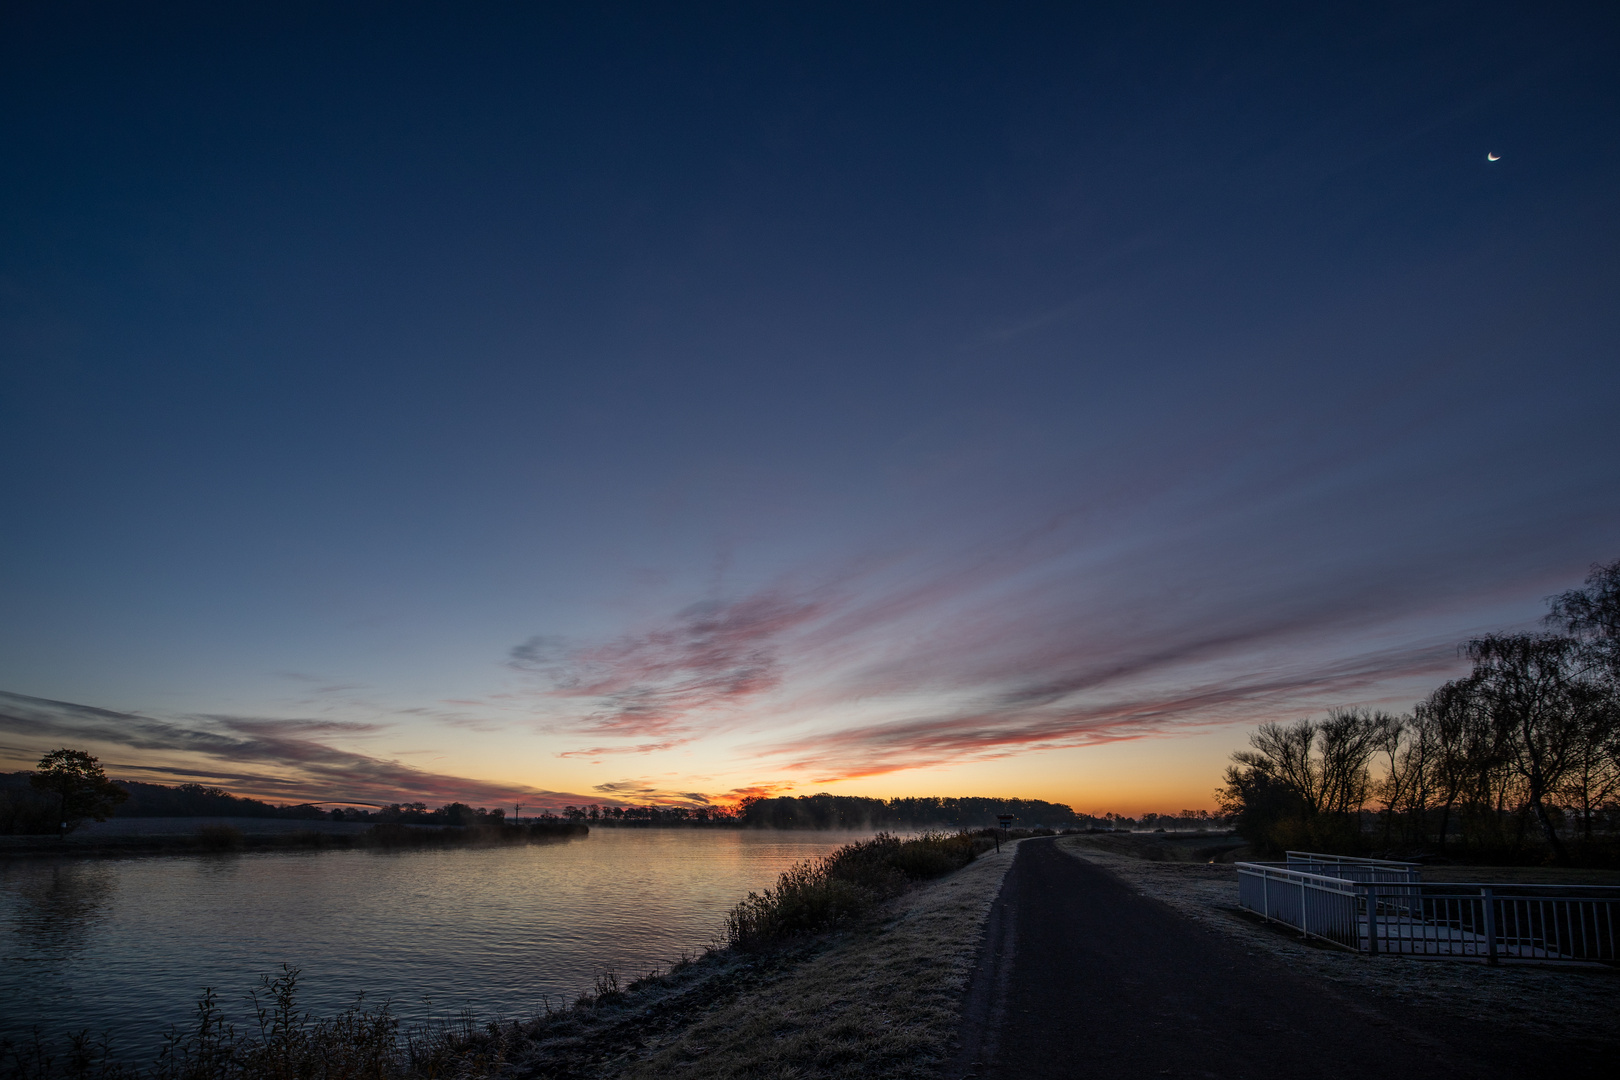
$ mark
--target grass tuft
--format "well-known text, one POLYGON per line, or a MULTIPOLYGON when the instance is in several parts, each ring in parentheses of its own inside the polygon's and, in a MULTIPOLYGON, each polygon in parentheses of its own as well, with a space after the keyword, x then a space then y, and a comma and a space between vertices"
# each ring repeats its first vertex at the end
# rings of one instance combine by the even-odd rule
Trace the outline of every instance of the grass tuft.
POLYGON ((846 926, 883 901, 907 890, 914 882, 938 877, 963 867, 995 842, 981 833, 927 833, 907 840, 883 833, 868 841, 849 844, 822 858, 800 862, 781 875, 775 887, 760 893, 750 892, 727 916, 724 932, 725 945, 747 952, 757 951, 798 935, 822 932, 846 926))

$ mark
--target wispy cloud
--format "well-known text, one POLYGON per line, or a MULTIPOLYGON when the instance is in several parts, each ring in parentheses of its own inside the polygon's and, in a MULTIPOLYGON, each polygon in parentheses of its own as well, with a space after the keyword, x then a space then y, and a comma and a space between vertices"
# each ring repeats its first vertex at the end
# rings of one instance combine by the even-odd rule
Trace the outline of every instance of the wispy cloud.
POLYGON ((898 721, 853 727, 757 747, 763 757, 784 761, 791 772, 812 774, 813 783, 885 774, 905 769, 1005 757, 1034 750, 1091 745, 1144 738, 1273 715, 1311 700, 1356 701, 1394 678, 1443 675, 1456 665, 1456 650, 1448 646, 1369 655, 1305 670, 1241 676, 1179 690, 1120 697, 1093 703, 1044 687, 1031 694, 1011 693, 985 709, 908 718, 898 721), (1031 707, 1018 704, 1021 699, 1036 703, 1031 707))
POLYGON ((382 804, 397 801, 462 801, 502 805, 518 800, 535 807, 581 801, 582 795, 436 773, 334 745, 333 739, 377 732, 381 725, 324 719, 278 718, 205 715, 168 719, 0 692, 0 730, 33 744, 17 746, 11 755, 18 766, 32 765, 28 758, 56 745, 86 746, 103 757, 113 775, 142 776, 158 781, 214 783, 236 792, 281 801, 334 801, 382 804), (157 756, 159 764, 139 759, 157 756), (120 761, 134 753, 136 761, 120 761))
POLYGON ((596 758, 616 753, 651 753, 724 735, 733 758, 766 782, 820 783, 1120 740, 1159 737, 1416 693, 1460 670, 1455 641, 1477 625, 1447 606, 1473 568, 1421 553, 1405 563, 1273 566, 1264 552, 1235 546, 1197 567, 1165 558, 1176 538, 1115 552, 1083 543, 1086 514, 1055 515, 1018 537, 956 557, 876 560, 811 586, 774 585, 737 599, 684 609, 663 625, 592 647, 536 639, 512 650, 512 665, 545 678, 544 696, 580 706, 561 728, 626 739, 565 751, 562 756, 596 758))
POLYGON ((593 790, 614 800, 626 801, 638 805, 677 806, 690 806, 697 807, 713 805, 714 801, 709 795, 699 792, 690 792, 671 790, 649 781, 637 780, 621 780, 595 785, 593 790))
POLYGON ((671 740, 662 742, 612 746, 600 746, 559 752, 556 756, 560 758, 597 758, 608 755, 653 753, 670 749, 691 740, 671 740))
MULTIPOLYGON (((783 636, 819 617, 821 602, 769 590, 731 602, 708 601, 690 605, 667 624, 592 646, 570 648, 555 639, 533 638, 510 650, 509 664, 546 680, 550 696, 585 703, 571 728, 588 734, 658 738, 659 742, 642 744, 647 750, 664 749, 698 729, 710 729, 738 706, 777 688, 783 678, 777 649, 783 636)), ((570 756, 593 756, 611 749, 569 751, 570 756)))

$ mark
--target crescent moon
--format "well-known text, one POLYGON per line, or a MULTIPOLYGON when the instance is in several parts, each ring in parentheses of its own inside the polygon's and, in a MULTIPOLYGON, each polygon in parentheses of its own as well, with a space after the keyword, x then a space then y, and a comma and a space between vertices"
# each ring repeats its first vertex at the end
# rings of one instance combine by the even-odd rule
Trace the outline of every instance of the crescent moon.
POLYGON ((1494 153, 1487 153, 1487 160, 1493 162, 1500 160, 1500 156, 1494 153))

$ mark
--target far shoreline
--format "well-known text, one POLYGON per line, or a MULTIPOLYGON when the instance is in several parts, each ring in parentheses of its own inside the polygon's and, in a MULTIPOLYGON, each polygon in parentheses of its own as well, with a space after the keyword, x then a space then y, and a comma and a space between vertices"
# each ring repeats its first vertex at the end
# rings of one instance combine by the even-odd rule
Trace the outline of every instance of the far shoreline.
POLYGON ((514 846, 535 843, 554 843, 586 838, 591 830, 587 824, 561 821, 540 821, 518 825, 449 826, 252 817, 195 817, 114 818, 87 826, 66 835, 30 834, 0 836, 0 858, 88 858, 164 854, 216 854, 294 851, 353 850, 416 850, 425 848, 514 846))

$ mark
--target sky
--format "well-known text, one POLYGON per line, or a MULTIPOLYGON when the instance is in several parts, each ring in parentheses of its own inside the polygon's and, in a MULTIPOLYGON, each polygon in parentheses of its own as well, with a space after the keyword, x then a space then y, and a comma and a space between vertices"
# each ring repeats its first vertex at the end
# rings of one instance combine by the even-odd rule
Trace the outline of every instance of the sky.
POLYGON ((280 802, 721 803, 754 793, 1020 796, 1124 813, 1209 807, 1227 757, 1254 725, 1351 705, 1404 709, 1465 668, 1456 646, 1472 634, 1534 627, 1548 597, 1620 553, 1620 12, 1595 4, 17 4, 0 13, 0 768, 23 769, 60 744, 92 750, 116 777, 211 784, 280 802))

